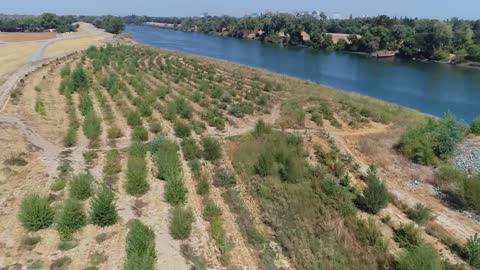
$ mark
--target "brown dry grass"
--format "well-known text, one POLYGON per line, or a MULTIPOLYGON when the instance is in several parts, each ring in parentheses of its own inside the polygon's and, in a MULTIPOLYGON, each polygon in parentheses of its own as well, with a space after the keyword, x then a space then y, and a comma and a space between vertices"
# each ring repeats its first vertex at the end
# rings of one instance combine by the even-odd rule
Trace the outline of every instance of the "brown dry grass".
POLYGON ((15 32, 1 32, 0 35, 0 41, 7 42, 18 42, 31 41, 42 40, 51 39, 56 37, 56 33, 46 32, 31 33, 15 32))
POLYGON ((45 51, 45 57, 57 57, 73 51, 78 51, 86 49, 90 46, 94 45, 98 46, 102 46, 105 36, 96 36, 94 37, 88 37, 76 39, 58 41, 47 47, 45 51))
POLYGON ((0 77, 5 75, 14 70, 22 64, 26 62, 31 54, 33 54, 36 49, 40 46, 40 42, 34 42, 32 43, 15 45, 1 46, 0 49, 0 77))

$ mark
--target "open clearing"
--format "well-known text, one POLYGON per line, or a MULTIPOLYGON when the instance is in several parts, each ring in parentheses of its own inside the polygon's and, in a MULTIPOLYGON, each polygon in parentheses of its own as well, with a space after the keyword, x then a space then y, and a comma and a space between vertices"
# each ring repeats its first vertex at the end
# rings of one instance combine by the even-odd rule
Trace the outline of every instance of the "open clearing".
POLYGON ((41 44, 41 42, 36 42, 32 43, 15 45, 0 46, 0 79, 7 74, 15 70, 17 67, 26 62, 29 58, 41 44))
POLYGON ((11 43, 18 42, 33 41, 51 39, 56 37, 56 33, 46 32, 25 33, 23 32, 0 32, 0 41, 7 42, 13 42, 11 43))

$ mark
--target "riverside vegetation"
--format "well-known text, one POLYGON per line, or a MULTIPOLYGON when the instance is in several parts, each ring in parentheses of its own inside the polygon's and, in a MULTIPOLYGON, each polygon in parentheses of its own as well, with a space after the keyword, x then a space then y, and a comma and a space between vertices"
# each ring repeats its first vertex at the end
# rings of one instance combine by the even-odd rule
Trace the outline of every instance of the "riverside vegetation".
MULTIPOLYGON (((51 260, 37 254, 35 258, 54 268, 56 264, 84 267, 114 267, 126 269, 159 269, 169 262, 181 263, 175 255, 184 256, 187 264, 198 269, 227 269, 248 265, 253 269, 465 269, 480 265, 479 239, 477 235, 460 236, 450 227, 434 217, 442 211, 458 211, 449 206, 478 212, 480 193, 478 175, 456 169, 449 160, 469 133, 476 134, 478 120, 468 127, 449 115, 441 119, 431 119, 415 111, 357 95, 239 65, 135 45, 118 45, 99 48, 91 47, 86 52, 64 59, 57 68, 58 88, 48 92, 64 100, 67 126, 60 141, 72 151, 81 151, 81 168, 71 168, 68 162, 62 164, 48 191, 40 189, 25 195, 18 210, 18 223, 23 225, 26 236, 51 237, 51 229, 56 229, 58 245, 65 256, 51 260), (392 188, 392 183, 408 179, 393 179, 379 159, 372 162, 374 154, 362 156, 348 147, 353 137, 374 129, 402 135, 394 138, 398 145, 382 149, 421 172, 415 163, 438 168, 433 179, 441 188, 453 195, 457 204, 450 206, 441 205, 437 198, 411 205, 392 188), (106 254, 85 254, 84 248, 93 244, 106 254), (97 237, 85 237, 91 230, 97 233, 97 237)), ((33 111, 41 119, 52 116, 50 103, 45 102, 46 114, 33 111)), ((47 244, 37 241, 29 247, 33 250, 47 244)), ((47 86, 37 94, 46 99, 47 86)), ((362 146, 367 153, 374 146, 362 146)), ((47 254, 58 252, 47 247, 47 254)), ((411 193, 415 202, 420 195, 411 193)), ((463 225, 470 229, 472 225, 466 221, 463 225)))

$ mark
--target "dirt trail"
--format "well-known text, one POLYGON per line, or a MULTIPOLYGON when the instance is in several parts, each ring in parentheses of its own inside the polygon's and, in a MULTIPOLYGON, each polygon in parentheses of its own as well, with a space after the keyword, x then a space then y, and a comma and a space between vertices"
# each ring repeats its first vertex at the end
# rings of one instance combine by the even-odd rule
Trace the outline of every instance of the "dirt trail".
POLYGON ((45 170, 46 174, 50 175, 54 175, 56 171, 59 164, 59 160, 58 157, 62 149, 56 145, 48 141, 33 128, 29 125, 25 123, 17 117, 8 115, 2 115, 0 118, 0 123, 8 124, 13 125, 20 129, 24 135, 27 141, 39 149, 40 158, 45 166, 45 170))

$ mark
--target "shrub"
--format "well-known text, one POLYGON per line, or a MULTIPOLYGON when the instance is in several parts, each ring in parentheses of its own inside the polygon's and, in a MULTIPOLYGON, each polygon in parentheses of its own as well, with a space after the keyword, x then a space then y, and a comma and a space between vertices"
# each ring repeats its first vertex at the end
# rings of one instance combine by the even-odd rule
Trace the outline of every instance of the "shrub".
POLYGON ((221 253, 224 254, 229 251, 229 244, 226 238, 226 234, 223 225, 223 221, 219 218, 214 218, 210 223, 209 231, 211 236, 216 242, 219 248, 221 253))
POLYGON ((64 189, 66 185, 66 180, 63 178, 57 178, 52 184, 49 189, 55 192, 59 191, 64 189))
POLYGON ((425 244, 421 244, 423 245, 415 246, 411 249, 407 250, 400 256, 398 264, 398 270, 441 270, 442 268, 440 260, 437 252, 432 246, 425 244))
POLYGON ((174 102, 175 106, 175 112, 179 114, 181 118, 188 119, 190 119, 192 116, 192 109, 188 103, 184 98, 176 98, 174 102))
POLYGON ((213 219, 221 217, 222 213, 221 209, 211 200, 208 200, 205 206, 203 213, 203 217, 208 221, 212 221, 213 219))
POLYGON ((36 194, 30 194, 23 198, 21 203, 20 208, 19 218, 24 227, 28 231, 36 231, 47 228, 53 224, 55 212, 49 205, 48 198, 40 196, 36 194))
POLYGON ((134 221, 131 225, 130 230, 127 236, 126 245, 126 257, 124 265, 124 270, 151 270, 155 269, 156 254, 155 249, 155 235, 153 230, 139 221, 134 221))
POLYGON ((93 224, 102 227, 110 226, 115 224, 118 219, 118 215, 114 200, 114 194, 110 188, 106 186, 104 186, 96 193, 91 202, 91 209, 90 218, 93 224))
POLYGON ((150 131, 155 134, 160 133, 162 131, 162 127, 160 123, 157 121, 155 121, 150 124, 150 131))
POLYGON ((89 113, 93 111, 93 103, 90 97, 87 93, 83 93, 80 95, 79 110, 83 116, 87 116, 89 113))
POLYGON ((402 225, 395 233, 395 234, 394 238, 396 242, 398 242, 400 247, 410 249, 413 247, 417 247, 418 246, 423 242, 421 238, 420 237, 418 228, 416 227, 414 223, 410 223, 407 225, 402 225))
POLYGON ((201 175, 201 166, 202 166, 199 160, 195 159, 188 162, 188 164, 192 172, 194 177, 198 179, 201 175))
POLYGON ((263 153, 259 155, 257 163, 254 166, 255 172, 259 175, 263 177, 264 177, 268 176, 272 174, 274 170, 275 163, 273 155, 271 153, 263 152, 263 153))
POLYGON ((71 147, 75 145, 76 144, 77 136, 77 131, 75 128, 71 127, 70 127, 67 132, 63 140, 63 143, 65 147, 71 147))
POLYGON ((83 129, 85 136, 92 141, 97 140, 101 133, 101 120, 97 117, 93 111, 90 111, 85 118, 83 125, 83 129))
POLYGON ((177 152, 177 145, 173 142, 167 139, 157 137, 155 144, 152 143, 151 147, 157 148, 151 152, 156 153, 156 160, 158 172, 158 176, 164 180, 168 181, 171 179, 175 179, 181 177, 182 172, 179 158, 177 152))
POLYGON ((215 172, 214 178, 213 181, 213 185, 217 187, 223 187, 228 188, 232 187, 236 185, 236 180, 234 176, 229 170, 221 168, 218 168, 215 172))
POLYGON ((256 137, 260 137, 267 134, 271 134, 272 132, 272 127, 264 122, 263 120, 259 120, 255 125, 254 134, 256 137))
POLYGON ((70 76, 71 72, 71 68, 70 64, 66 64, 61 70, 61 76, 62 78, 66 78, 66 77, 70 76))
POLYGON ((132 140, 137 141, 147 141, 148 139, 148 131, 144 128, 146 127, 140 126, 135 126, 135 127, 132 134, 132 140))
POLYGON ((376 168, 371 166, 367 173, 367 188, 363 191, 363 196, 359 197, 358 202, 359 206, 365 210, 371 213, 376 214, 388 204, 389 200, 389 194, 386 188, 384 183, 378 178, 376 168))
POLYGON ((449 58, 449 53, 450 55, 449 51, 445 50, 435 50, 433 56, 434 59, 437 60, 445 60, 449 58))
POLYGON ((471 124, 470 129, 473 134, 478 135, 480 136, 480 117, 476 117, 478 118, 475 118, 471 124))
POLYGON ((180 177, 176 177, 168 180, 166 185, 165 186, 165 190, 164 197, 165 195, 165 200, 172 205, 176 206, 185 203, 186 199, 187 191, 185 187, 184 188, 183 179, 180 177))
POLYGON ((133 127, 142 125, 142 120, 138 112, 136 111, 132 111, 128 113, 127 118, 127 122, 129 126, 133 127))
POLYGON ((71 182, 70 183, 70 196, 73 198, 80 200, 85 200, 89 198, 93 193, 92 184, 93 180, 93 176, 89 174, 79 174, 81 175, 74 176, 71 182))
POLYGON ((202 196, 208 194, 210 189, 210 185, 207 179, 203 178, 196 184, 196 190, 197 194, 202 195, 202 196))
POLYGON ((147 176, 147 166, 144 157, 134 156, 130 155, 127 164, 127 175, 126 190, 128 194, 133 195, 142 195, 146 193, 149 189, 149 185, 146 178, 147 176))
POLYGON ((121 157, 119 151, 115 149, 111 150, 109 150, 106 155, 106 162, 104 166, 103 171, 104 175, 115 175, 121 172, 122 168, 120 161, 121 161, 121 157))
POLYGON ((203 157, 207 160, 212 161, 219 160, 222 156, 220 143, 215 139, 211 137, 206 137, 202 139, 203 153, 203 157))
POLYGON ((431 214, 432 214, 432 210, 422 204, 416 204, 413 209, 409 209, 407 212, 407 216, 418 224, 420 225, 424 225, 430 220, 433 218, 431 214))
POLYGON ((179 207, 175 207, 172 212, 172 217, 169 228, 170 234, 174 239, 181 240, 185 240, 190 236, 192 228, 192 223, 194 222, 194 218, 192 210, 188 208, 186 209, 179 207))
POLYGON ((79 201, 70 198, 66 200, 63 208, 57 228, 59 232, 60 236, 62 240, 71 240, 73 233, 82 227, 86 225, 86 216, 84 212, 83 208, 79 201))
POLYGON ((79 65, 73 72, 71 75, 71 81, 73 90, 76 91, 83 89, 85 89, 88 87, 89 83, 87 75, 84 69, 79 65))
POLYGON ((201 150, 194 139, 192 138, 184 138, 181 143, 183 155, 186 160, 192 160, 196 159, 201 158, 202 154, 201 150))
POLYGON ((477 233, 476 234, 468 239, 467 240, 467 244, 464 252, 468 263, 473 266, 476 267, 480 267, 480 239, 477 233))
POLYGON ((110 127, 107 132, 107 137, 110 139, 114 139, 121 138, 123 136, 123 132, 122 131, 118 126, 114 125, 110 127))
POLYGON ((175 135, 180 138, 184 138, 189 137, 191 133, 191 129, 190 128, 185 122, 178 120, 176 120, 174 125, 175 135))

